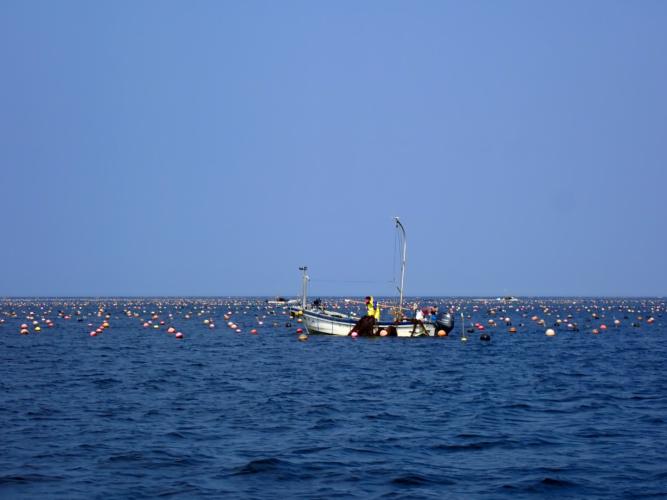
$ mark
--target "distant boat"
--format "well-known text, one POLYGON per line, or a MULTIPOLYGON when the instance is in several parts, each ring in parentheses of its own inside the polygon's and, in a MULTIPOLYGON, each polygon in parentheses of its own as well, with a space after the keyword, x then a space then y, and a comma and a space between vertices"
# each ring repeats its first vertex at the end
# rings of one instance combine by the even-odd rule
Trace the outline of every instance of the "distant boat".
POLYGON ((277 297, 274 299, 270 299, 266 301, 268 305, 285 306, 298 305, 300 300, 296 299, 286 299, 282 297, 277 297))
POLYGON ((507 302, 509 303, 513 302, 517 302, 520 300, 516 297, 512 296, 506 296, 504 297, 500 297, 496 300, 501 301, 507 302))
MULTIPOLYGON (((437 331, 443 330, 448 334, 454 326, 454 320, 449 312, 440 313, 435 321, 424 320, 421 324, 415 325, 414 321, 405 319, 403 313, 404 285, 407 246, 405 230, 397 216, 395 220, 396 229, 400 231, 403 243, 401 255, 401 277, 399 290, 399 302, 398 307, 388 307, 389 311, 393 311, 399 319, 395 321, 378 321, 373 328, 373 336, 379 336, 383 330, 390 336, 406 337, 435 336, 437 331)), ((303 273, 303 290, 301 307, 294 310, 294 313, 302 317, 304 325, 310 334, 322 334, 348 336, 360 317, 326 309, 319 300, 308 307, 307 300, 307 286, 309 278, 306 273, 308 268, 304 266, 299 268, 303 273)), ((388 311, 384 311, 385 316, 388 311)))

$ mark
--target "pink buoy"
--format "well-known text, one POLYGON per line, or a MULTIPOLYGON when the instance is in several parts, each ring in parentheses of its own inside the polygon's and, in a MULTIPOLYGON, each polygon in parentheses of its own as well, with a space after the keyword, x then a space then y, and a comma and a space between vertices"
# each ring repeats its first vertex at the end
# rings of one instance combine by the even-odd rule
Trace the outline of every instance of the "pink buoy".
POLYGON ((175 335, 175 338, 179 339, 183 339, 184 337, 183 333, 179 332, 178 331, 175 335))
POLYGON ((349 335, 353 338, 354 338, 358 337, 358 333, 355 331, 354 331, 349 335))
POLYGON ((167 333, 171 334, 176 333, 176 329, 174 327, 170 327, 167 329, 167 333))
POLYGON ((88 334, 92 337, 94 337, 98 335, 99 334, 95 331, 92 331, 88 334))
POLYGON ((254 335, 256 335, 257 334, 257 330, 256 329, 252 329, 251 331, 250 329, 250 333, 254 335))
POLYGON ((387 330, 383 329, 381 331, 380 329, 379 335, 382 337, 384 337, 388 335, 388 334, 387 330))
POLYGON ((303 333, 303 329, 301 328, 297 328, 296 333, 303 333))

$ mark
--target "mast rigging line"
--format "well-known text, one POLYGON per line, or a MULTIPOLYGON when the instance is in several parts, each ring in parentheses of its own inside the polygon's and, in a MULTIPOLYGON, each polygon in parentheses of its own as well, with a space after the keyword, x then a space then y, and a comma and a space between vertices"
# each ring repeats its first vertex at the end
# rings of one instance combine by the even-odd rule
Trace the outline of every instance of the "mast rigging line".
POLYGON ((322 279, 316 278, 309 280, 316 283, 322 282, 320 283, 340 283, 363 284, 392 284, 394 280, 385 281, 387 280, 348 280, 326 279, 322 279))

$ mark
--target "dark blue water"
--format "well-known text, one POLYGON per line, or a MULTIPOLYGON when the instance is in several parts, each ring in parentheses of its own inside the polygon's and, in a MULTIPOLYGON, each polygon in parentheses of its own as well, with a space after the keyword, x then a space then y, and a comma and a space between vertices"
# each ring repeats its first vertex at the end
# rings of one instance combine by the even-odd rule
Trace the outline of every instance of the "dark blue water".
POLYGON ((319 336, 299 343, 294 320, 258 300, 82 301, 0 301, 0 437, 0 498, 153 498, 157 497, 312 498, 646 498, 667 496, 667 331, 664 300, 530 300, 507 306, 481 302, 440 299, 439 304, 461 306, 471 322, 482 322, 493 340, 482 343, 476 330, 467 343, 460 342, 460 321, 449 337, 424 339, 357 339, 319 336), (166 323, 159 329, 142 327, 153 311, 166 323), (110 328, 91 338, 89 322, 96 328, 108 313, 110 328), (230 310, 242 333, 231 330, 223 316, 230 310), (172 325, 186 335, 182 341, 165 332, 172 325), (509 317, 518 331, 511 335, 501 318, 509 317), (562 318, 553 338, 543 333, 562 318), (19 335, 20 323, 29 323, 31 334, 19 335), (36 333, 29 316, 38 321, 43 330, 36 333), (210 330, 202 320, 211 318, 217 327, 210 330), (568 331, 566 322, 576 323, 580 331, 568 331), (546 327, 530 319, 534 315, 545 319, 546 327))

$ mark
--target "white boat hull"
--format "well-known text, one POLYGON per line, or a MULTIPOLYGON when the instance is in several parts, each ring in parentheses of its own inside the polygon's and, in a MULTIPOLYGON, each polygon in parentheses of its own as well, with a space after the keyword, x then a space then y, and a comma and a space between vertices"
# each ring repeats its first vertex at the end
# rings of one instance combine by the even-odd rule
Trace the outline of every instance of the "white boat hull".
MULTIPOLYGON (((304 310, 302 314, 303 323, 310 334, 322 334, 344 336, 348 336, 358 319, 343 314, 324 311, 320 311, 304 310)), ((405 322, 398 324, 381 322, 373 328, 376 331, 392 326, 396 329, 397 337, 435 336, 435 325, 432 323, 425 322, 423 328, 419 325, 415 328, 412 322, 405 322)))

